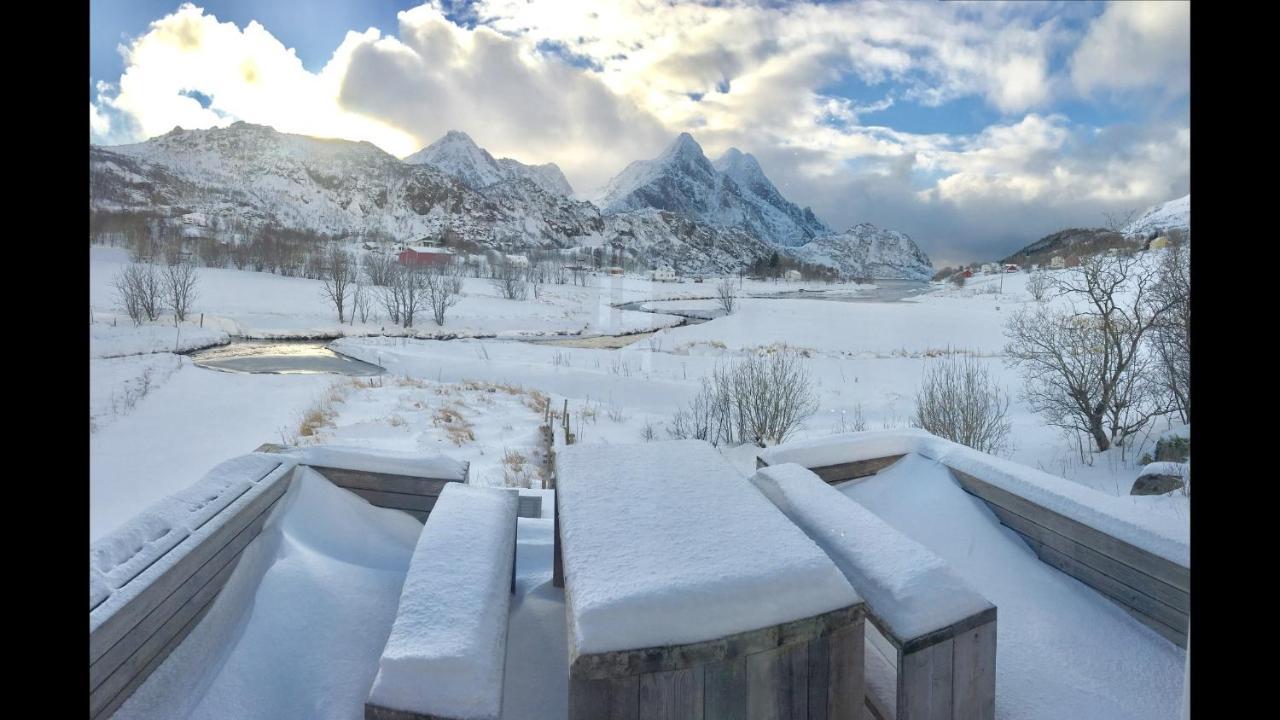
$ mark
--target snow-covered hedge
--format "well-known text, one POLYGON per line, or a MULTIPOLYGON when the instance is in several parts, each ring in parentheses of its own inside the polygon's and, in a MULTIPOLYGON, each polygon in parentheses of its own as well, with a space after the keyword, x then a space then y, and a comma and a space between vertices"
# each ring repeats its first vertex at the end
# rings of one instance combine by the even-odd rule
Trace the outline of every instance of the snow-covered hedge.
POLYGON ((812 468, 911 453, 932 459, 1055 512, 1185 567, 1190 567, 1189 519, 1147 512, 1123 498, 1106 494, 1058 476, 980 452, 919 430, 889 430, 860 432, 786 443, 762 451, 759 456, 769 465, 795 463, 812 468))
POLYGON ((385 708, 437 717, 497 720, 501 713, 505 650, 517 521, 516 493, 451 483, 446 485, 422 530, 409 567, 396 615, 369 698, 369 703, 385 708))

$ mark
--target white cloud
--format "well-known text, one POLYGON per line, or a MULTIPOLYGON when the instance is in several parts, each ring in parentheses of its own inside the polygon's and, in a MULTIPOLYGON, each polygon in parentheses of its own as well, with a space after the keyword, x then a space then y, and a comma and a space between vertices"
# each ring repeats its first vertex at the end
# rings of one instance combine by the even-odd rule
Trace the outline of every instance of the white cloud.
POLYGON ((1168 95, 1181 95, 1189 90, 1190 52, 1190 4, 1186 2, 1134 2, 1113 2, 1093 24, 1076 49, 1071 60, 1071 75, 1076 88, 1085 95, 1099 90, 1129 90, 1151 88, 1168 95))

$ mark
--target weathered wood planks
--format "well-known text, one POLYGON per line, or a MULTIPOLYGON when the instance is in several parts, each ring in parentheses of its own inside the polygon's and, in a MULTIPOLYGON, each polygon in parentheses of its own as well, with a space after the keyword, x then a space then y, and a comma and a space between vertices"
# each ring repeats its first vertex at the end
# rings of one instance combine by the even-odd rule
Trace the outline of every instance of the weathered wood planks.
POLYGON ((701 643, 594 654, 576 654, 570 632, 571 650, 569 716, 571 720, 597 719, 728 718, 795 720, 855 720, 861 716, 865 693, 864 669, 864 609, 861 604, 808 618, 701 643))
POLYGON ((142 587, 121 604, 111 598, 91 612, 90 651, 90 718, 107 717, 116 710, 198 623, 237 565, 243 550, 260 532, 268 517, 288 488, 293 470, 276 465, 262 477, 253 477, 254 487, 238 496, 220 512, 219 523, 208 522, 165 554, 162 569, 149 568, 132 581, 142 587))
POLYGON ((949 468, 960 486, 986 503, 1000 521, 1020 536, 1042 561, 1073 577, 1102 594, 1140 621, 1181 647, 1185 647, 1190 605, 1190 569, 1172 562, 1030 501, 961 471, 949 468))
MULTIPOLYGON (((813 467, 809 469, 829 484, 834 484, 873 475, 895 463, 906 455, 901 454, 825 466, 813 467)), ((769 464, 757 456, 757 468, 765 467, 769 464)))

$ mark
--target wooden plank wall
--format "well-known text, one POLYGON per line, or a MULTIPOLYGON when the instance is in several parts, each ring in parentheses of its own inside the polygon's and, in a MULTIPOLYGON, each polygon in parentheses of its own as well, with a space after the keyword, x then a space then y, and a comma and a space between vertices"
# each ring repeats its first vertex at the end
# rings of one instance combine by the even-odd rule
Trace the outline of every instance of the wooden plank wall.
POLYGON ((331 482, 360 496, 379 507, 401 510, 424 522, 447 482, 466 482, 469 471, 468 463, 461 480, 420 477, 318 466, 310 466, 331 482))
MULTIPOLYGON (((813 467, 809 469, 829 484, 834 484, 873 475, 893 464, 903 457, 903 454, 826 466, 813 467)), ((769 464, 757 457, 757 468, 765 467, 769 464)))
POLYGON ((952 468, 951 472, 962 488, 984 501, 1002 523, 1021 536, 1044 562, 1092 587, 1148 626, 1180 647, 1186 648, 1190 600, 1190 569, 1184 567, 988 483, 976 477, 952 468))
POLYGON ((279 472, 279 465, 260 478, 250 478, 265 485, 249 490, 222 512, 230 513, 226 521, 195 532, 168 552, 180 558, 160 574, 144 572, 133 581, 146 585, 125 604, 117 608, 90 633, 90 719, 109 717, 189 633, 206 612, 234 569, 245 547, 254 539, 289 486, 293 471, 279 472))
POLYGON ((858 720, 864 717, 864 608, 861 604, 811 618, 702 643, 575 656, 570 667, 569 720, 858 720))
POLYGON ((992 620, 899 654, 895 716, 897 720, 989 720, 995 717, 996 621, 992 620))

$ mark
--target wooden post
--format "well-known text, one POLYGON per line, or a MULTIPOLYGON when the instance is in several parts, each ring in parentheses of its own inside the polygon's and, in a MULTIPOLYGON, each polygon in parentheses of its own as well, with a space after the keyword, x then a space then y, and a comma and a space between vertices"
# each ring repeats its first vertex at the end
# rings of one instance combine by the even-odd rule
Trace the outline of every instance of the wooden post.
POLYGON ((561 548, 560 525, 560 516, 561 512, 560 503, 560 494, 557 489, 555 497, 554 512, 553 555, 553 586, 563 588, 564 586, 564 579, 563 562, 561 548))
POLYGON ((200 327, 203 327, 203 320, 204 314, 202 311, 200 318, 200 327))

